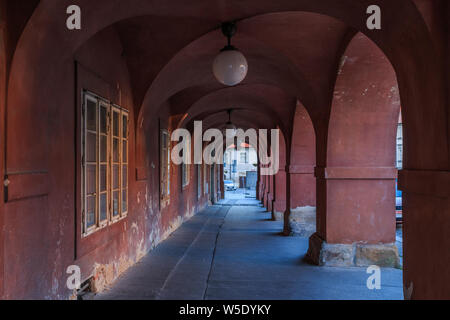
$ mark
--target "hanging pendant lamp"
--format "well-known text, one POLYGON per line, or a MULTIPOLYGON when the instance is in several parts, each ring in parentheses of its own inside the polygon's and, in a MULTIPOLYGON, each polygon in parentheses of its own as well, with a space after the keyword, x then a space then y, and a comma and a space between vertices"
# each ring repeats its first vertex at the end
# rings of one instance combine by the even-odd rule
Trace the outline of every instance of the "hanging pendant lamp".
POLYGON ((213 66, 213 72, 217 80, 221 83, 227 86, 234 86, 242 82, 246 78, 248 71, 248 64, 247 60, 243 54, 233 46, 231 44, 231 39, 237 30, 235 23, 228 22, 222 24, 222 32, 228 38, 228 43, 221 51, 214 61, 213 66))

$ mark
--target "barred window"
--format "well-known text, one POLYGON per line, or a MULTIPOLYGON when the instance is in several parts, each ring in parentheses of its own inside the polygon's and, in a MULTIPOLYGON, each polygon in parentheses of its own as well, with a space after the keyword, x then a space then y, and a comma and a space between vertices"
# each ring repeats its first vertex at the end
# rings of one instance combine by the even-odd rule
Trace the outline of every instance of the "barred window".
POLYGON ((128 211, 128 112, 120 107, 113 105, 106 100, 91 93, 85 92, 82 113, 82 179, 82 221, 83 235, 88 235, 126 216, 128 211))

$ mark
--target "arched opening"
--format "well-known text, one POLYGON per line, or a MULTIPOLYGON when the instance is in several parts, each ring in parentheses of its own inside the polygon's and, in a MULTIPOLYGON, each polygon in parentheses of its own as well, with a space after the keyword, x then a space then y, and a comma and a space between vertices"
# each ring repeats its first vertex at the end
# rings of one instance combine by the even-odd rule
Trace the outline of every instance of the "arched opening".
POLYGON ((368 38, 358 33, 351 41, 342 58, 337 78, 329 123, 327 145, 317 146, 326 149, 326 165, 317 169, 317 191, 319 200, 317 204, 318 217, 317 222, 318 232, 311 237, 311 244, 308 258, 318 264, 338 266, 364 266, 375 265, 387 267, 400 267, 398 252, 396 247, 395 184, 397 178, 396 159, 396 139, 400 102, 395 72, 386 57, 368 38), (326 247, 322 244, 319 252, 313 252, 321 241, 326 242, 326 247))
POLYGON ((291 227, 293 235, 304 237, 310 237, 316 230, 316 179, 314 174, 314 170, 316 165, 316 139, 313 124, 307 111, 303 105, 299 102, 296 110, 293 127, 291 159, 291 166, 289 172, 291 176, 291 227))
POLYGON ((224 156, 224 177, 225 199, 237 199, 256 198, 256 192, 258 173, 257 169, 258 165, 258 157, 257 150, 247 142, 242 142, 239 147, 234 144, 227 147, 224 156))

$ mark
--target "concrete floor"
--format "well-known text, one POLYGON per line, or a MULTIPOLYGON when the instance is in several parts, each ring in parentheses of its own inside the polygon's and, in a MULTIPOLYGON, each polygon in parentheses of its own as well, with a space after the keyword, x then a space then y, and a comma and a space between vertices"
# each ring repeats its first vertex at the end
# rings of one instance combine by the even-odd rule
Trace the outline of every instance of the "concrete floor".
MULTIPOLYGON (((255 200, 256 195, 256 190, 244 189, 238 189, 234 191, 226 191, 225 195, 225 199, 228 200, 239 200, 250 199, 255 200)), ((255 204, 255 201, 253 201, 250 203, 255 204)))
POLYGON ((382 269, 382 289, 374 291, 368 290, 366 283, 369 276, 364 268, 331 268, 312 266, 305 263, 303 259, 308 247, 308 238, 284 237, 279 234, 283 224, 269 220, 271 216, 253 199, 228 199, 215 206, 211 206, 184 224, 169 238, 128 271, 107 291, 96 296, 96 299, 144 300, 152 299, 197 300, 257 300, 343 299, 347 300, 370 299, 403 299, 402 278, 402 271, 395 269, 382 269))

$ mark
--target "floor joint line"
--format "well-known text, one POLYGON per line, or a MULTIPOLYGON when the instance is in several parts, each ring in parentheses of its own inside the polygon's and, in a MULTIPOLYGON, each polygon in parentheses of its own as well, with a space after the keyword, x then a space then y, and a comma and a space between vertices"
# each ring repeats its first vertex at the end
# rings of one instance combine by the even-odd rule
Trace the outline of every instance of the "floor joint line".
POLYGON ((206 300, 207 293, 212 272, 214 264, 217 248, 218 241, 221 233, 222 228, 226 221, 229 211, 233 208, 231 207, 224 207, 221 209, 225 209, 226 211, 221 224, 218 229, 215 241, 214 248, 211 261, 210 268, 206 282, 205 291, 204 290, 203 300, 206 300))

